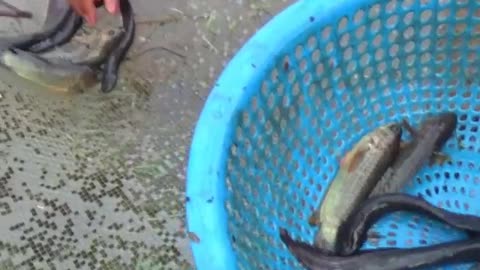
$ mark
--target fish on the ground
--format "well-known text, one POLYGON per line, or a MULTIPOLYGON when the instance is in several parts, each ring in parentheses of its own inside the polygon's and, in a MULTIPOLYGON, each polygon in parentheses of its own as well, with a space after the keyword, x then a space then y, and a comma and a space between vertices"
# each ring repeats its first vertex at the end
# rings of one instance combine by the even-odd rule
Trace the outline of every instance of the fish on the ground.
MULTIPOLYGON (((133 42, 135 34, 135 26, 134 13, 131 5, 128 0, 120 0, 120 9, 124 29, 120 32, 113 32, 110 39, 103 39, 104 44, 92 44, 102 50, 93 50, 98 54, 92 58, 80 60, 67 61, 56 59, 45 59, 39 56, 38 57, 27 53, 29 51, 36 53, 46 53, 51 49, 69 42, 82 24, 83 20, 80 16, 76 15, 70 7, 65 8, 66 1, 62 0, 51 0, 47 17, 47 30, 40 33, 31 34, 12 39, 0 39, 0 43, 1 63, 12 71, 25 78, 44 85, 49 85, 49 88, 64 89, 63 83, 59 83, 60 87, 56 87, 37 76, 45 71, 43 68, 47 65, 58 67, 67 67, 67 73, 73 69, 85 71, 77 78, 88 78, 88 84, 78 84, 84 86, 91 85, 91 76, 84 76, 82 75, 101 72, 101 90, 104 92, 109 92, 113 90, 117 84, 119 68, 133 42), (51 18, 52 16, 61 18, 53 23, 51 18), (65 11, 59 17, 59 10, 65 11), (8 48, 18 50, 8 50, 8 48)), ((62 80, 57 80, 54 82, 59 82, 62 80)))
POLYGON ((122 17, 124 32, 117 45, 111 52, 106 61, 103 68, 103 75, 101 85, 101 90, 104 92, 109 92, 113 90, 117 84, 118 78, 119 67, 121 63, 124 59, 129 49, 133 43, 134 38, 135 34, 135 22, 133 9, 129 0, 120 0, 120 10, 122 17))
POLYGON ((52 35, 34 44, 28 48, 28 51, 35 53, 39 53, 44 52, 51 49, 64 44, 71 40, 71 39, 82 25, 83 23, 83 18, 74 12, 64 23, 60 29, 52 35))
POLYGON ((23 18, 32 18, 33 16, 34 15, 30 12, 22 10, 7 2, 3 0, 0 0, 0 5, 5 7, 9 9, 8 11, 6 10, 0 10, 0 17, 23 18))
POLYGON ((315 237, 315 245, 325 250, 325 252, 334 252, 335 247, 338 234, 338 229, 341 225, 360 203, 366 199, 375 185, 393 161, 398 152, 402 130, 400 124, 390 124, 378 128, 363 137, 341 161, 340 168, 336 176, 329 187, 325 196, 320 205, 315 211, 310 218, 309 223, 320 227, 315 237))
MULTIPOLYGON (((56 30, 53 34, 49 36, 44 39, 37 42, 29 47, 28 51, 35 53, 42 53, 59 46, 63 45, 68 42, 72 39, 83 24, 83 18, 75 12, 72 11, 69 5, 70 14, 56 30)), ((57 10, 53 10, 48 13, 46 25, 51 25, 55 12, 59 13, 57 6, 57 10)), ((96 7, 100 6, 102 2, 95 2, 96 7)))
POLYGON ((95 85, 98 81, 97 71, 86 65, 76 65, 66 61, 63 62, 57 61, 53 63, 43 58, 31 53, 17 49, 4 49, 0 51, 0 64, 25 79, 36 83, 51 90, 63 92, 75 92, 82 91, 95 85))
POLYGON ((429 218, 435 219, 450 225, 455 228, 474 233, 480 233, 480 217, 471 215, 454 213, 435 206, 421 198, 405 194, 395 193, 374 196, 363 202, 339 229, 339 237, 337 243, 336 254, 343 256, 348 256, 357 252, 365 241, 367 232, 372 225, 382 217, 387 214, 397 211, 406 211, 423 215, 429 218))
POLYGON ((81 34, 76 34, 70 42, 54 49, 39 54, 35 54, 25 51, 16 49, 10 50, 8 49, 0 50, 0 64, 23 78, 51 90, 71 93, 72 92, 80 92, 93 86, 99 82, 101 71, 100 67, 105 61, 109 54, 116 45, 124 30, 121 27, 115 26, 101 28, 89 27, 84 28, 81 34))
POLYGON ((0 39, 0 48, 6 48, 6 47, 19 49, 24 50, 28 50, 32 46, 37 43, 49 38, 59 31, 69 19, 75 14, 68 3, 64 0, 50 0, 47 12, 47 16, 46 29, 41 31, 29 34, 22 35, 18 37, 6 38, 0 39))
POLYGON ((480 260, 480 239, 476 238, 429 246, 407 249, 385 249, 363 252, 350 256, 331 256, 327 255, 320 249, 303 242, 292 239, 285 229, 280 229, 280 238, 297 260, 305 267, 309 270, 411 270, 420 269, 454 263, 466 263, 480 260))
POLYGON ((44 52, 39 55, 53 62, 66 60, 74 64, 81 65, 86 65, 94 67, 100 67, 118 42, 124 31, 121 27, 115 27, 117 26, 99 28, 88 26, 90 27, 84 27, 73 37, 69 43, 55 49, 44 52))
POLYGON ((426 118, 417 131, 406 122, 404 124, 413 137, 413 140, 400 149, 400 153, 391 167, 387 170, 385 174, 372 191, 370 197, 381 194, 400 192, 408 181, 411 181, 419 171, 428 161, 433 159, 437 156, 439 156, 438 152, 455 131, 457 124, 457 114, 450 112, 446 112, 426 118))

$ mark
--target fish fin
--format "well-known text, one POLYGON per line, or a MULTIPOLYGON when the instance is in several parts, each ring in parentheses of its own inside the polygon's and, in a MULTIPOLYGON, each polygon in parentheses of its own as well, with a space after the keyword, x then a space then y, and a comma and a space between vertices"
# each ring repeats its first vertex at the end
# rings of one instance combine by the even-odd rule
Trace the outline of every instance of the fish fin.
POLYGON ((439 152, 433 152, 431 157, 430 160, 430 166, 435 165, 433 164, 443 165, 445 162, 450 161, 451 161, 451 157, 446 154, 439 152))
POLYGON ((414 128, 411 125, 406 119, 402 119, 402 124, 405 129, 410 133, 413 138, 419 138, 420 136, 418 131, 414 128))
POLYGON ((343 164, 347 166, 347 172, 351 173, 353 171, 356 169, 364 157, 368 150, 368 147, 366 146, 361 146, 357 149, 356 149, 352 152, 348 153, 349 155, 349 160, 344 163, 346 164, 343 164))

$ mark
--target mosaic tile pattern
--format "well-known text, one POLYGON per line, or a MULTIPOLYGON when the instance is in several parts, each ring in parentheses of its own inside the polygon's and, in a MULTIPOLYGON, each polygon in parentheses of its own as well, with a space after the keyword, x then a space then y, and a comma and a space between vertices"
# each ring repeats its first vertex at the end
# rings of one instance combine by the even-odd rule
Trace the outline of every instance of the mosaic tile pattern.
MULTIPOLYGON (((7 72, 0 71, 0 221, 0 269, 192 269, 192 262, 184 225, 185 214, 184 209, 185 168, 193 127, 214 79, 218 76, 226 62, 251 34, 274 14, 287 5, 287 1, 232 1, 212 0, 206 1, 178 0, 174 1, 132 0, 139 21, 137 40, 122 70, 122 80, 118 89, 108 95, 103 95, 95 88, 80 95, 68 96, 45 92, 7 72)), ((39 22, 26 23, 0 18, 2 26, 12 33, 20 32, 39 22)), ((27 0, 10 0, 21 8, 37 10, 26 6, 27 0)))

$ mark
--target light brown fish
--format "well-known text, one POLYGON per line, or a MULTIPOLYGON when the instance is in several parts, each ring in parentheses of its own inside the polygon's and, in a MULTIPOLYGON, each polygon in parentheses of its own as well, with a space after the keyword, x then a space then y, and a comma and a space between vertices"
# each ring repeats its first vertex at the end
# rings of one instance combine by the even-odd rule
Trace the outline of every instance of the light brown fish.
POLYGON ((361 202, 367 198, 371 191, 393 161, 398 152, 402 130, 400 124, 389 124, 376 129, 363 137, 346 155, 341 162, 339 171, 329 187, 322 202, 310 219, 310 224, 320 226, 315 238, 315 245, 329 253, 334 252, 337 237, 337 233, 340 226, 361 202))
POLYGON ((37 84, 51 90, 63 92, 79 92, 94 86, 98 81, 97 71, 85 65, 76 65, 67 61, 61 62, 58 61, 54 63, 36 55, 17 49, 5 49, 0 52, 0 64, 21 77, 37 84))

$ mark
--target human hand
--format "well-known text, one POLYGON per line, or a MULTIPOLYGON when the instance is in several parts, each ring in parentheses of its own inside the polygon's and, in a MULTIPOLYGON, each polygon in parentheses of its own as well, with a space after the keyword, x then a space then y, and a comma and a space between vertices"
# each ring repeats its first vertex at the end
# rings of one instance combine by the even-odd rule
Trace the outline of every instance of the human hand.
POLYGON ((93 25, 96 23, 96 4, 99 4, 103 2, 106 8, 109 13, 114 14, 118 13, 119 9, 119 0, 68 0, 70 4, 74 10, 76 12, 86 20, 88 24, 93 25))

